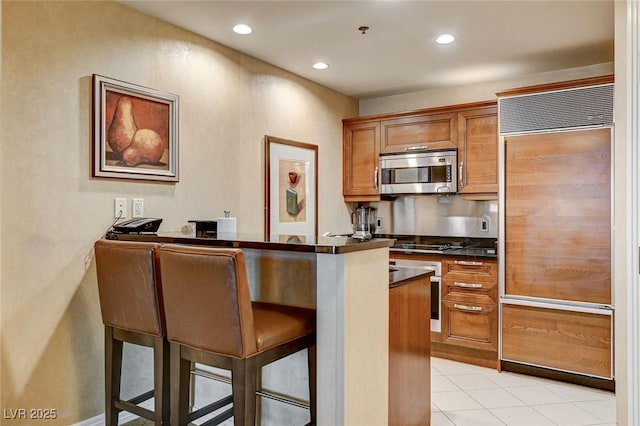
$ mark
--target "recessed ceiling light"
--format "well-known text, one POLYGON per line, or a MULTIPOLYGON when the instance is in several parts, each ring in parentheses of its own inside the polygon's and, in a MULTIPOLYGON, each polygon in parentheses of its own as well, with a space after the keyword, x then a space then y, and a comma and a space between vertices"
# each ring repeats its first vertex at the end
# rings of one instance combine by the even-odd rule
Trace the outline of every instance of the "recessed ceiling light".
POLYGON ((252 29, 250 26, 243 24, 238 24, 233 27, 233 31, 238 34, 245 35, 252 33, 252 29))
POLYGON ((323 62, 318 62, 314 64, 313 63, 313 68, 319 70, 323 70, 328 68, 329 66, 329 65, 323 62))
POLYGON ((439 36, 438 36, 436 40, 437 43, 440 44, 449 44, 455 41, 455 37, 453 35, 449 34, 443 34, 439 36))

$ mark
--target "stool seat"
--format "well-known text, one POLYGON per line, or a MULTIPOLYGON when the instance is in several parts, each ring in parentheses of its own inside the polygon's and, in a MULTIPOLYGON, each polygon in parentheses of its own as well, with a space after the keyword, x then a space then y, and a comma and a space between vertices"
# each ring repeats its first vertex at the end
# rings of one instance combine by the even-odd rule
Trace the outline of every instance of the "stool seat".
POLYGON ((306 335, 313 335, 315 332, 315 310, 297 307, 261 302, 252 302, 252 308, 257 351, 260 352, 278 345, 306 335))

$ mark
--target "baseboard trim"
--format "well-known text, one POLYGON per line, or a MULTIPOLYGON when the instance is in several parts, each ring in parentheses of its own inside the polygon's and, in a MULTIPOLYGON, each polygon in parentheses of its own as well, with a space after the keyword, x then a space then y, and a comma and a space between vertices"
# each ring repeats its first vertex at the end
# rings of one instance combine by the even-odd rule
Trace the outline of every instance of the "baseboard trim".
POLYGON ((507 371, 555 380, 600 389, 612 392, 615 392, 615 380, 595 377, 572 373, 535 366, 502 360, 501 363, 503 371, 507 371))
MULTIPOLYGON (((71 425, 72 426, 105 426, 105 414, 103 413, 93 417, 71 425)), ((126 412, 120 412, 118 420, 118 425, 122 425, 132 421, 139 418, 139 417, 132 413, 126 412)), ((151 399, 139 405, 142 407, 147 408, 152 410, 154 407, 153 399, 151 399)))

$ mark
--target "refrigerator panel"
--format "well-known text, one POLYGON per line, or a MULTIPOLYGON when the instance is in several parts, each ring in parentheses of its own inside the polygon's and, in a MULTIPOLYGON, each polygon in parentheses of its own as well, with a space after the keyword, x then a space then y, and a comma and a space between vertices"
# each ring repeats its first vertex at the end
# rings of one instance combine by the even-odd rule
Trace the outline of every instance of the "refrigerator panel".
POLYGON ((504 169, 504 295, 611 305, 611 128, 591 129, 504 137, 504 169))
POLYGON ((569 310, 553 309, 515 304, 501 303, 502 316, 501 360, 509 361, 590 376, 609 379, 613 377, 612 346, 613 315, 612 311, 604 309, 602 314, 579 312, 569 310))

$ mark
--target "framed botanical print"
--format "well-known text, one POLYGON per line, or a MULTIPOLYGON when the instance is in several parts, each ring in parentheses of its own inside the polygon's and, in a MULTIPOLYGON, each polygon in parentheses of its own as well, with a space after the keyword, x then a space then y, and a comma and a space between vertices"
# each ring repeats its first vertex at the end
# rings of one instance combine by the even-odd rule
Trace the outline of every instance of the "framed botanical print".
POLYGON ((317 191, 318 187, 317 166, 318 146, 265 135, 265 238, 269 241, 278 242, 307 243, 314 244, 317 238, 317 191))

